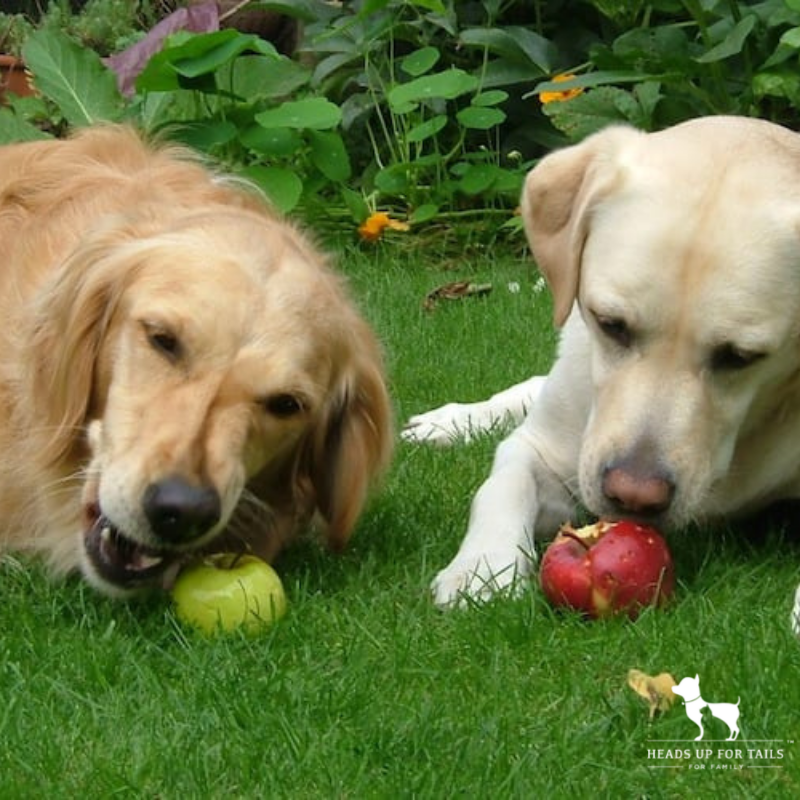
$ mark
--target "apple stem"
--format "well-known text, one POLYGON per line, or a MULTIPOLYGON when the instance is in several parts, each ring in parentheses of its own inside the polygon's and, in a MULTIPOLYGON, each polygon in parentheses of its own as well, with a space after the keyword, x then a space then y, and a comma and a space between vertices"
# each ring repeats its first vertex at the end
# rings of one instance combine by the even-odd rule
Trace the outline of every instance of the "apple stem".
POLYGON ((585 550, 589 550, 591 545, 586 542, 583 538, 579 536, 571 530, 563 530, 559 533, 564 536, 573 540, 581 545, 585 550))

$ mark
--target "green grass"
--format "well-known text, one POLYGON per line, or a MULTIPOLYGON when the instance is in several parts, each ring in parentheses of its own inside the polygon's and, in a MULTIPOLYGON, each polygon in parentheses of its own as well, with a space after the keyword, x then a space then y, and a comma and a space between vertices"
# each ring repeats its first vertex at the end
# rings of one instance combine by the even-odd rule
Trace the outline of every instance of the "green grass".
MULTIPOLYGON (((349 551, 335 558, 306 543, 278 563, 291 603, 289 615, 264 638, 206 640, 182 630, 162 598, 127 605, 103 599, 76 580, 52 585, 35 565, 0 567, 0 798, 340 798, 795 797, 800 795, 800 648, 787 629, 790 601, 798 575, 798 542, 779 530, 696 530, 680 533, 673 540, 679 583, 676 601, 667 612, 647 612, 634 624, 622 621, 591 623, 550 611, 533 585, 522 597, 454 613, 440 613, 428 600, 428 583, 453 554, 464 532, 470 498, 490 467, 497 436, 447 451, 400 445, 392 472, 367 511, 349 551), (680 705, 649 723, 646 706, 624 683, 630 667, 682 677, 699 673, 706 699, 741 702, 741 749, 770 738, 786 752, 778 769, 711 770, 727 760, 711 758, 703 771, 648 757, 648 748, 694 748, 694 743, 662 744, 651 740, 691 740, 697 732, 680 705)), ((398 419, 447 400, 479 398, 550 364, 554 346, 547 298, 533 292, 534 274, 513 259, 461 265, 447 273, 430 260, 379 252, 374 255, 344 254, 354 290, 386 344, 398 419), (461 276, 491 281, 496 288, 489 298, 442 304, 433 314, 420 310, 427 290, 461 276), (509 280, 522 284, 517 295, 506 290, 509 280)), ((724 726, 709 720, 707 738, 724 739, 724 726)))

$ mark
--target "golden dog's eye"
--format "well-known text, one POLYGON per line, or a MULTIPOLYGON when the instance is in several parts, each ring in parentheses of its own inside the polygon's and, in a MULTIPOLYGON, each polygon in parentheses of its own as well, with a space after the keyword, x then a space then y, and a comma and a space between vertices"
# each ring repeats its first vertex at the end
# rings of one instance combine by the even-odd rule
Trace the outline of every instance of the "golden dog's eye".
POLYGON ((629 348, 633 342, 633 332, 625 321, 619 318, 601 315, 595 315, 595 319, 598 326, 603 335, 622 348, 629 348))
POLYGON ((162 327, 151 324, 145 323, 143 325, 150 346, 157 352, 172 361, 177 360, 181 355, 181 343, 177 336, 172 332, 162 327))
POLYGON ((749 366, 766 357, 766 353, 755 351, 749 351, 741 349, 731 343, 727 343, 714 348, 711 354, 710 365, 712 370, 721 372, 725 371, 730 372, 742 370, 749 366))
POLYGON ((280 418, 288 418, 296 415, 302 412, 304 407, 302 401, 295 396, 287 393, 280 393, 265 398, 261 401, 261 405, 271 414, 280 418))

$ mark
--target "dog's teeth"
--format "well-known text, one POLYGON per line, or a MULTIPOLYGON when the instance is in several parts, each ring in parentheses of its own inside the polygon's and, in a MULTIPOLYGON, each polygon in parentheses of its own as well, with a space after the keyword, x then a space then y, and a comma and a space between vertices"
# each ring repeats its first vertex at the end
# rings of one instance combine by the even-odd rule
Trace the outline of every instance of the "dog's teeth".
POLYGON ((141 553, 136 560, 136 568, 144 570, 158 565, 163 561, 163 557, 159 556, 149 556, 141 553))
POLYGON ((108 526, 106 526, 101 529, 100 536, 103 542, 109 542, 111 538, 112 534, 112 529, 108 526))

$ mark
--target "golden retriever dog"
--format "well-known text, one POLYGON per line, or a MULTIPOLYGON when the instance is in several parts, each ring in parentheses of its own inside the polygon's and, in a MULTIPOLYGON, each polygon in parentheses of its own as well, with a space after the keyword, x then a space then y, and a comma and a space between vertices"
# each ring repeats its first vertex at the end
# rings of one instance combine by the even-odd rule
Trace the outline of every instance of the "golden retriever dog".
POLYGON ((184 559, 197 550, 237 549, 272 559, 293 534, 315 518, 333 550, 346 544, 373 481, 387 462, 391 445, 390 412, 378 343, 322 257, 300 233, 276 217, 250 188, 216 175, 180 149, 146 145, 130 128, 110 126, 87 130, 71 140, 19 144, 0 149, 0 543, 2 549, 38 554, 58 573, 80 569, 89 582, 112 596, 126 596, 147 587, 167 585, 184 559))
POLYGON ((530 572, 534 562, 534 537, 549 537, 583 505, 600 518, 634 517, 666 528, 749 513, 780 499, 800 498, 800 196, 800 136, 765 121, 715 116, 692 121, 652 135, 617 125, 543 159, 527 178, 521 209, 534 257, 553 294, 556 325, 563 326, 559 354, 551 371, 475 405, 452 404, 409 420, 406 439, 446 441, 464 430, 482 429, 507 415, 524 421, 499 447, 491 474, 474 499, 468 531, 456 557, 436 578, 432 588, 440 605, 456 604, 466 596, 486 597, 530 572))

